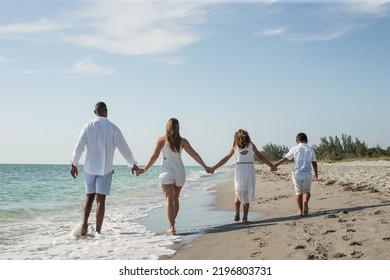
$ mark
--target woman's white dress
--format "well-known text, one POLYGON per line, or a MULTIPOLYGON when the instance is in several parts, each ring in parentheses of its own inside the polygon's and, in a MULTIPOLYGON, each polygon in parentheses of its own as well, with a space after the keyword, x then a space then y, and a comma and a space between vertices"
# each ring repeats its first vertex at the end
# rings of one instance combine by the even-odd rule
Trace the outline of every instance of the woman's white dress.
POLYGON ((235 147, 234 150, 236 159, 235 182, 235 192, 240 201, 245 204, 250 203, 254 201, 255 189, 255 177, 254 160, 253 147, 251 143, 247 147, 242 149, 235 147))

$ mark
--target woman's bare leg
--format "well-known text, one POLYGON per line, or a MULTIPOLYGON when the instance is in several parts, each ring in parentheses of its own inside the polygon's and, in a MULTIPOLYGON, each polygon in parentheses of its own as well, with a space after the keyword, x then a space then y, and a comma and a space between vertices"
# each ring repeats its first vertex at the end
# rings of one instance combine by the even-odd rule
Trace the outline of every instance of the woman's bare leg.
POLYGON ((169 233, 173 234, 175 231, 174 224, 176 215, 177 215, 174 204, 175 204, 174 189, 174 184, 169 184, 171 185, 162 185, 162 187, 166 203, 166 215, 168 219, 169 229, 168 227, 167 233, 169 233))
POLYGON ((174 217, 174 224, 176 219, 176 218, 179 212, 180 206, 179 200, 180 194, 182 187, 174 186, 174 217))

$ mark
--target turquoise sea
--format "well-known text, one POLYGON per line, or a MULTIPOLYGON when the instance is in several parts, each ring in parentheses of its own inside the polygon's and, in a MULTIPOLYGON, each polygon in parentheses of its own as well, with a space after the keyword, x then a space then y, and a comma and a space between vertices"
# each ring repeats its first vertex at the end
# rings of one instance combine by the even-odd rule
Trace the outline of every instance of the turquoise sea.
MULTIPOLYGON (((101 235, 95 235, 91 228, 91 236, 79 239, 78 235, 85 195, 81 167, 79 178, 73 179, 70 175, 68 165, 48 165, 0 164, 0 259, 81 259, 85 260, 106 259, 157 259, 163 255, 169 255, 175 252, 169 247, 175 242, 181 242, 180 232, 186 234, 199 231, 204 228, 220 225, 231 221, 231 214, 214 219, 211 224, 209 219, 202 218, 193 220, 180 212, 177 223, 178 235, 170 236, 163 234, 167 226, 164 214, 164 198, 158 181, 159 167, 154 167, 139 177, 133 176, 127 166, 115 166, 111 195, 107 197, 105 218, 101 235), (158 223, 148 217, 158 212, 158 223)), ((213 201, 212 187, 232 179, 233 168, 222 168, 214 175, 206 174, 202 167, 186 167, 187 179, 181 194, 181 211, 186 212, 186 206, 191 205, 192 209, 212 207, 213 201)), ((94 208, 90 217, 90 226, 95 227, 94 208)), ((195 217, 200 214, 195 212, 189 215, 195 217)))

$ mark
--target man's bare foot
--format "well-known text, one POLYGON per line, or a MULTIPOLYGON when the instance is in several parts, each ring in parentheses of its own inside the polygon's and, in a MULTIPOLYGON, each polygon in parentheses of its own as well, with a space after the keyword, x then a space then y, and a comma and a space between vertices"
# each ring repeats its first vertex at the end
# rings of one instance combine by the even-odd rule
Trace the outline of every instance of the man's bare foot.
POLYGON ((88 224, 84 225, 81 226, 80 236, 86 236, 88 232, 88 224))

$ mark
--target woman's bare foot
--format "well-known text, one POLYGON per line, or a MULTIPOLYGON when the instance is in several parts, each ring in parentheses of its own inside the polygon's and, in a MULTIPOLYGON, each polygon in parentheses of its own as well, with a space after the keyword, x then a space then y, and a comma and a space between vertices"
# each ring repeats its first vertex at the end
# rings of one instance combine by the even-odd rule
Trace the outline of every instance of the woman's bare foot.
POLYGON ((166 234, 171 235, 173 235, 177 232, 173 229, 168 229, 166 232, 166 234))

